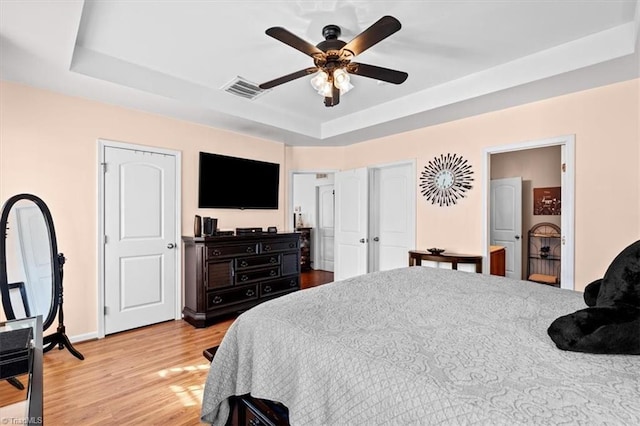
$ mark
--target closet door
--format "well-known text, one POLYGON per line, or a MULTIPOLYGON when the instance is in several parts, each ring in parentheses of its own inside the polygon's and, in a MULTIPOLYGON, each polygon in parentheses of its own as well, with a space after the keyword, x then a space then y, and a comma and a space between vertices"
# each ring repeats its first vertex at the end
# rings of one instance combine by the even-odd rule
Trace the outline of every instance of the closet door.
POLYGON ((335 176, 335 266, 334 277, 336 281, 367 273, 368 263, 368 175, 367 167, 351 170, 337 172, 335 176))
POLYGON ((370 190, 369 213, 370 228, 369 255, 369 272, 393 269, 407 266, 408 251, 415 248, 415 233, 416 189, 415 168, 412 163, 401 163, 375 167, 370 170, 369 183, 370 190))

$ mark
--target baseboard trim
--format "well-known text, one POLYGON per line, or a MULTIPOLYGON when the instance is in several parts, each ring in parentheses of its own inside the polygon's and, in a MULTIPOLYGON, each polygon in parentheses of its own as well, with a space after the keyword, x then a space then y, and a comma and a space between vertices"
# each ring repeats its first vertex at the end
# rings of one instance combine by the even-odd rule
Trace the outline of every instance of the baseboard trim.
POLYGON ((76 343, 91 340, 95 340, 99 338, 97 332, 93 332, 91 333, 87 333, 79 335, 72 336, 68 336, 71 343, 76 343))

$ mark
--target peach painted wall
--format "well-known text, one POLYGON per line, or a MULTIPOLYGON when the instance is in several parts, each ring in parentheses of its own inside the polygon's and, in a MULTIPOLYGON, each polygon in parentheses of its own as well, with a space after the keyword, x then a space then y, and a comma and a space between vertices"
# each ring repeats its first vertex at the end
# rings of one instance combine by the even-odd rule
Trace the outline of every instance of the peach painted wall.
POLYGON ((182 151, 182 234, 192 235, 193 214, 218 217, 222 228, 276 225, 280 230, 285 228, 289 170, 346 169, 415 158, 418 166, 416 180, 427 161, 439 154, 450 152, 464 156, 474 167, 475 186, 457 206, 445 208, 430 205, 418 194, 417 213, 417 247, 443 246, 459 252, 482 253, 482 171, 480 167, 484 148, 568 134, 576 134, 576 287, 580 290, 590 281, 601 276, 611 260, 619 250, 640 236, 640 218, 639 80, 634 80, 404 133, 341 148, 321 147, 285 147, 281 144, 168 118, 61 95, 8 82, 0 82, 0 201, 20 192, 31 192, 40 196, 48 203, 54 217, 60 250, 68 257, 65 273, 65 308, 67 331, 70 336, 86 336, 96 332, 97 279, 97 139, 101 138, 182 151), (197 210, 197 153, 201 150, 283 163, 280 210, 263 212, 197 210))
MULTIPOLYGON (((417 206, 417 248, 444 247, 460 253, 482 253, 483 206, 481 165, 485 148, 572 134, 576 137, 575 249, 575 288, 580 291, 593 280, 602 276, 612 259, 627 245, 640 238, 640 149, 639 126, 640 114, 638 88, 640 79, 629 81, 541 101, 403 133, 346 147, 343 158, 345 168, 354 168, 414 158, 417 162, 417 180, 424 165, 435 156, 448 153, 460 154, 474 166, 474 187, 463 200, 453 207, 440 207, 429 204, 419 195, 417 206)), ((312 150, 306 150, 304 156, 314 155, 312 150)))
POLYGON ((65 321, 70 337, 97 332, 97 164, 98 138, 165 148, 180 151, 182 156, 182 235, 193 235, 193 218, 195 214, 217 217, 220 229, 248 226, 275 226, 284 230, 284 182, 280 189, 280 210, 221 210, 197 208, 198 172, 198 152, 204 151, 281 163, 281 183, 285 180, 285 152, 284 145, 213 128, 82 99, 69 97, 17 84, 2 82, 0 88, 0 203, 15 194, 24 192, 36 194, 47 203, 54 219, 59 249, 67 258, 64 274, 65 300, 65 321))

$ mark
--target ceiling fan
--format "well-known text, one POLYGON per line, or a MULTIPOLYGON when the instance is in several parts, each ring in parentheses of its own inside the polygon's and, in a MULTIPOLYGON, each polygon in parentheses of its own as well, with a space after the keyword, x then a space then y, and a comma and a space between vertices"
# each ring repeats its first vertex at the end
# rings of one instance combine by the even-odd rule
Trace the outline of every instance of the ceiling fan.
POLYGON ((318 73, 311 81, 312 86, 324 97, 325 107, 336 106, 340 100, 340 95, 345 93, 353 87, 350 82, 349 73, 378 80, 398 84, 402 83, 408 78, 408 73, 386 68, 350 61, 356 56, 399 30, 402 26, 397 19, 391 16, 384 16, 350 41, 346 43, 338 38, 341 34, 340 26, 334 25, 328 25, 323 28, 322 33, 325 40, 314 46, 285 29, 281 27, 273 27, 266 30, 266 34, 292 47, 313 58, 315 66, 304 69, 258 85, 262 89, 268 89, 311 74, 318 73))

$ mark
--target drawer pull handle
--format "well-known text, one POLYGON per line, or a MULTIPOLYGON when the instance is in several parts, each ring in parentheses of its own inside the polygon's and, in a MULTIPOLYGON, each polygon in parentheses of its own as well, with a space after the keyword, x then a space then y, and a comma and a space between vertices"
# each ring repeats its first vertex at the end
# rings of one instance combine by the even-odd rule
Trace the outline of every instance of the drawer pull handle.
POLYGON ((251 247, 247 247, 246 252, 249 253, 254 253, 254 248, 250 246, 251 247))
POLYGON ((255 291, 251 289, 249 289, 248 291, 247 289, 246 296, 250 297, 255 295, 255 291))
POLYGON ((271 270, 269 274, 271 275, 269 276, 273 276, 272 277, 277 275, 277 271, 273 270, 271 270))
POLYGON ((248 262, 244 260, 240 262, 240 266, 243 267, 244 267, 248 266, 248 262))
POLYGON ((266 250, 267 252, 272 250, 272 247, 269 245, 265 245, 264 248, 265 252, 266 250))
POLYGON ((243 282, 248 280, 250 278, 246 275, 242 275, 240 278, 241 282, 242 280, 243 282))
POLYGON ((296 243, 289 243, 289 248, 294 248, 296 245, 296 243))
POLYGON ((215 256, 220 256, 222 254, 220 250, 216 249, 215 248, 212 252, 212 255, 215 256))
POLYGON ((265 293, 270 293, 272 290, 271 286, 267 285, 268 286, 265 286, 263 290, 264 290, 265 293))
POLYGON ((277 263, 277 258, 273 257, 270 258, 270 263, 273 264, 277 263))
POLYGON ((215 304, 220 304, 223 300, 220 296, 216 296, 212 299, 212 303, 215 304))
POLYGON ((295 280, 290 280, 289 286, 291 287, 295 287, 297 284, 295 280))

